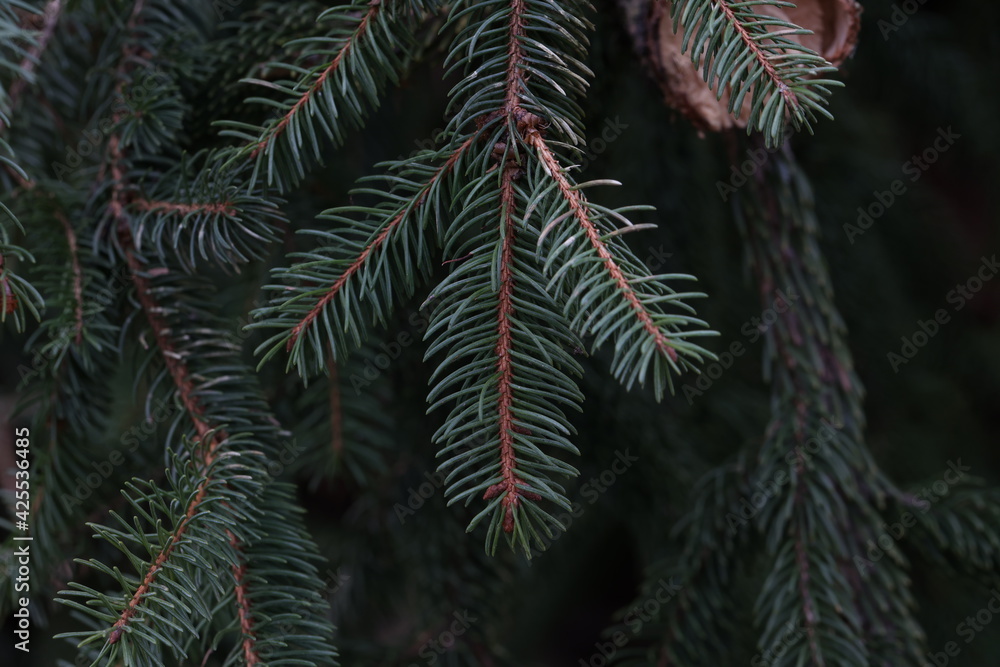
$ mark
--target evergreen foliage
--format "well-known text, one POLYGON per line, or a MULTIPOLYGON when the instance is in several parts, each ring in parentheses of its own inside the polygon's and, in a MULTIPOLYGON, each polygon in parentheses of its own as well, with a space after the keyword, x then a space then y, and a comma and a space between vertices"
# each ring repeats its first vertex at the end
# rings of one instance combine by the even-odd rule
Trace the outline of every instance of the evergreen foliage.
MULTIPOLYGON (((606 634, 628 639, 609 659, 622 666, 728 664, 751 647, 775 665, 919 665, 930 649, 911 575, 924 563, 993 587, 1000 564, 1000 498, 993 486, 966 479, 931 506, 892 476, 870 447, 862 384, 823 250, 813 184, 793 153, 789 129, 812 131, 820 116, 829 118, 835 67, 794 40, 804 29, 765 13, 787 1, 674 0, 669 10, 686 52, 734 114, 749 100, 748 138, 727 137, 731 150, 772 152, 718 218, 738 236, 758 307, 779 312, 761 334, 764 397, 730 401, 701 433, 673 424, 693 415, 678 406, 719 353, 709 293, 734 294, 728 276, 697 290, 688 261, 650 262, 636 240, 681 234, 614 180, 586 169, 598 25, 607 19, 584 0, 353 0, 345 4, 168 0, 0 0, 0 316, 30 365, 18 377, 18 417, 32 432, 32 608, 39 625, 49 617, 80 665, 318 665, 441 662, 457 665, 526 664, 512 640, 525 609, 511 601, 515 582, 532 589, 559 573, 549 554, 555 542, 608 511, 582 505, 613 471, 620 515, 650 566, 606 634), (343 174, 337 155, 369 151, 358 137, 391 135, 401 86, 425 85, 444 122, 418 151, 343 174), (911 512, 909 552, 894 549, 878 564, 864 558, 890 521, 911 512), (668 583, 669 599, 636 626, 636 613, 668 583), (740 508, 764 487, 768 499, 749 517, 740 508), (700 451, 738 431, 721 453, 700 451), (670 415, 669 438, 649 415, 670 415)), ((0 613, 8 618, 17 603, 14 523, 0 549, 0 613)))

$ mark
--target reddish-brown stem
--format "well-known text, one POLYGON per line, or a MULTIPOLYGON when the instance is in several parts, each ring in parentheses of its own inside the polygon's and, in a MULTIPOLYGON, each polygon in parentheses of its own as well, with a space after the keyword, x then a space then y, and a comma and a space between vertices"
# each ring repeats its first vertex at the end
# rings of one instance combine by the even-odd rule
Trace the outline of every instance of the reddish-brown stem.
POLYGON ((716 5, 725 16, 730 26, 735 30, 746 47, 753 53, 755 58, 765 71, 767 78, 771 80, 788 105, 790 109, 797 109, 798 101, 795 95, 778 74, 773 65, 759 45, 752 37, 738 18, 727 0, 715 0, 716 5))
POLYGON ((438 169, 423 187, 421 192, 408 207, 395 216, 378 235, 354 260, 304 318, 298 322, 292 330, 286 348, 290 351, 304 329, 308 327, 318 316, 324 307, 331 302, 348 281, 364 264, 372 253, 381 246, 392 232, 405 218, 410 211, 420 206, 436 182, 450 171, 461 156, 472 143, 474 138, 470 137, 454 151, 447 161, 438 169))
MULTIPOLYGON (((495 348, 498 373, 498 397, 497 401, 501 481, 486 490, 483 497, 488 500, 503 494, 501 504, 504 509, 503 530, 508 533, 513 532, 515 525, 515 510, 520 505, 522 497, 531 500, 541 500, 539 495, 521 488, 523 481, 517 474, 517 458, 514 446, 514 432, 525 432, 515 421, 513 410, 513 391, 514 377, 512 361, 513 345, 511 319, 514 313, 513 297, 516 226, 515 213, 517 204, 514 183, 521 168, 515 161, 509 160, 503 167, 500 192, 501 214, 500 232, 501 240, 500 275, 497 314, 497 340, 495 348)), ((524 32, 524 15, 526 8, 523 0, 512 0, 509 24, 509 41, 504 102, 500 114, 511 124, 522 125, 516 122, 522 116, 521 97, 523 52, 521 42, 524 32)))
MULTIPOLYGON (((119 230, 123 247, 140 303, 147 317, 158 347, 162 352, 169 373, 173 380, 182 403, 191 418, 198 436, 198 443, 204 445, 203 462, 206 469, 213 463, 219 443, 226 437, 221 433, 216 433, 205 443, 211 429, 204 419, 204 412, 194 395, 195 389, 185 364, 173 351, 173 345, 168 336, 168 327, 160 315, 161 308, 152 296, 148 280, 143 274, 144 268, 134 254, 134 246, 128 226, 120 224, 119 230)), ((148 569, 141 583, 113 625, 108 642, 116 643, 132 617, 136 614, 139 603, 154 583, 161 568, 181 541, 206 497, 211 476, 206 474, 200 482, 195 496, 189 504, 182 520, 177 524, 172 535, 148 569)))
MULTIPOLYGON (((163 353, 164 362, 177 390, 181 402, 193 422, 199 441, 203 441, 212 429, 204 419, 204 412, 195 396, 196 388, 190 377, 187 366, 178 354, 174 354, 174 346, 168 335, 169 328, 160 315, 161 308, 151 294, 151 287, 147 278, 143 275, 144 267, 134 253, 134 243, 130 231, 126 228, 120 228, 123 248, 140 303, 146 315, 158 347, 163 353)), ((214 461, 214 449, 221 435, 217 434, 210 441, 205 460, 206 466, 214 461)))
POLYGON ((156 211, 164 213, 177 213, 183 215, 197 213, 235 215, 236 211, 231 203, 227 202, 205 203, 201 204, 195 203, 190 204, 162 201, 151 201, 135 198, 129 204, 142 211, 156 211))
POLYGON ((653 339, 658 350, 675 362, 678 357, 677 352, 671 345, 668 339, 656 325, 649 312, 639 299, 601 237, 600 231, 591 220, 582 196, 579 191, 573 188, 564 174, 558 161, 538 131, 533 129, 528 132, 528 141, 537 151, 547 171, 556 182, 561 195, 565 199, 577 221, 583 229, 592 246, 603 261, 604 266, 619 290, 630 305, 645 330, 653 339))
POLYGON ((320 90, 327 80, 331 76, 338 70, 344 57, 348 55, 353 46, 364 36, 371 22, 381 7, 381 0, 371 0, 368 10, 354 31, 339 50, 334 58, 309 88, 295 103, 291 108, 256 145, 251 153, 250 158, 254 158, 272 142, 285 132, 290 122, 304 107, 316 92, 320 90))
POLYGON ((523 54, 521 40, 524 34, 524 21, 525 5, 524 0, 512 0, 509 27, 508 59, 506 74, 505 97, 502 113, 508 117, 513 116, 520 107, 520 91, 523 82, 521 69, 523 61, 523 54))
MULTIPOLYGON (((112 180, 109 211, 116 223, 120 242, 140 304, 147 318, 158 348, 162 352, 166 367, 174 383, 180 399, 193 423, 197 436, 196 443, 202 453, 202 463, 206 472, 199 483, 194 497, 189 503, 183 516, 153 562, 149 566, 140 584, 113 625, 108 640, 109 645, 118 642, 130 621, 134 617, 143 598, 150 590, 163 566, 181 542, 205 500, 212 477, 207 471, 215 460, 217 448, 227 435, 219 430, 210 436, 211 428, 205 419, 204 412, 195 395, 196 389, 185 363, 174 351, 174 346, 169 336, 169 327, 162 317, 162 309, 153 296, 150 283, 144 272, 145 268, 136 256, 134 241, 125 211, 127 196, 125 179, 124 158, 120 139, 116 133, 110 137, 108 146, 109 164, 112 180)), ((144 0, 136 0, 127 25, 127 30, 132 31, 137 27, 144 0)), ((120 95, 126 76, 120 71, 115 92, 120 95)), ((123 62, 128 60, 129 48, 123 54, 123 62)))
MULTIPOLYGON (((805 542, 808 537, 804 532, 801 525, 796 525, 792 530, 796 533, 795 542, 796 563, 798 570, 798 586, 801 599, 803 619, 814 665, 824 664, 820 658, 815 634, 817 618, 811 594, 809 590, 810 572, 810 566, 807 549, 805 542)), ((804 458, 801 445, 796 448, 797 455, 795 464, 798 482, 794 494, 794 503, 797 508, 803 508, 804 502, 802 495, 805 487, 802 482, 806 474, 804 458)), ((804 424, 807 407, 802 400, 796 400, 796 406, 797 410, 795 431, 797 440, 801 443, 805 441, 804 424)), ((804 521, 804 517, 797 520, 804 521)))
POLYGON ((247 567, 242 561, 242 553, 240 543, 232 533, 227 531, 230 538, 230 543, 240 556, 241 562, 232 566, 235 583, 235 594, 242 639, 241 643, 243 651, 244 663, 245 667, 254 667, 262 664, 255 645, 256 641, 255 624, 251 611, 251 604, 245 580, 247 567))
POLYGON ((70 222, 61 211, 57 211, 55 215, 64 228, 71 259, 71 267, 73 275, 73 288, 75 306, 74 310, 75 332, 74 342, 78 345, 82 342, 83 326, 83 279, 79 256, 77 238, 70 222))
POLYGON ((517 462, 514 446, 514 434, 516 426, 513 411, 513 372, 511 355, 513 346, 510 320, 514 313, 513 298, 514 280, 513 271, 515 240, 515 224, 514 216, 516 201, 513 183, 517 166, 512 164, 505 167, 501 187, 501 250, 500 275, 497 315, 497 340, 495 348, 498 373, 498 399, 497 404, 502 481, 490 487, 483 496, 488 499, 504 492, 501 503, 504 508, 503 530, 511 533, 514 528, 514 513, 519 504, 523 492, 538 497, 519 488, 521 481, 516 472, 517 462))

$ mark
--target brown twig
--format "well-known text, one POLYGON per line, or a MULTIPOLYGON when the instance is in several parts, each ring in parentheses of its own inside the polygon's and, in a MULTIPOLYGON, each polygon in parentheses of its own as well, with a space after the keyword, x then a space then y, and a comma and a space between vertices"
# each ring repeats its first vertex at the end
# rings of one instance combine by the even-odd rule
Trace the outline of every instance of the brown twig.
POLYGON ((82 341, 83 329, 84 325, 83 318, 83 278, 79 255, 77 239, 74 229, 66 216, 60 211, 56 211, 55 216, 62 225, 67 238, 67 242, 70 253, 73 280, 75 333, 74 341, 78 346, 82 341))

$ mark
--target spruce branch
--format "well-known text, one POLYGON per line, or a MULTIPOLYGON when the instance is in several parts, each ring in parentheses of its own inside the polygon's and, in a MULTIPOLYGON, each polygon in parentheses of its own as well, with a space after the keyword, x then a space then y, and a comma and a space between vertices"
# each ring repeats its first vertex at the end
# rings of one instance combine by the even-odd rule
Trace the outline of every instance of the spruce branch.
POLYGON ((750 100, 748 132, 754 129, 762 132, 768 148, 780 145, 787 121, 797 130, 804 128, 811 132, 818 114, 832 119, 826 106, 831 86, 844 85, 833 79, 818 77, 836 71, 835 67, 814 51, 803 45, 793 37, 811 33, 791 22, 765 13, 768 7, 780 8, 795 7, 794 3, 781 0, 738 2, 731 0, 671 0, 670 10, 675 32, 682 28, 682 50, 688 52, 696 67, 700 67, 705 81, 715 90, 719 99, 729 91, 729 113, 740 115, 744 113, 744 100, 750 100))
POLYGON ((651 337, 654 345, 659 352, 667 356, 671 362, 677 362, 678 358, 677 350, 654 322, 648 310, 636 295, 629 281, 614 259, 595 224, 590 219, 585 201, 579 191, 573 188, 565 176, 563 169, 547 146, 539 133, 535 131, 529 135, 529 143, 536 149, 548 175, 556 182, 559 193, 570 208, 572 215, 581 227, 589 243, 602 261, 609 277, 641 325, 642 329, 651 337))
POLYGON ((197 437, 192 446, 200 453, 199 467, 203 472, 194 494, 188 503, 182 519, 176 524, 169 539, 164 543, 155 559, 150 563, 141 582, 113 624, 108 635, 108 644, 116 644, 139 610, 151 588, 193 523, 202 515, 215 479, 210 473, 219 455, 219 448, 228 437, 224 432, 216 432, 205 420, 204 413, 196 397, 196 390, 185 363, 174 351, 174 346, 168 335, 169 330, 160 313, 162 309, 153 296, 151 286, 144 274, 145 269, 136 256, 127 220, 123 220, 120 230, 123 247, 139 301, 146 316, 169 374, 173 380, 179 398, 193 424, 197 437))
MULTIPOLYGON (((500 227, 501 240, 496 355, 498 362, 497 403, 500 455, 500 471, 501 481, 487 489, 483 496, 487 501, 502 494, 501 505, 503 509, 503 531, 509 533, 513 532, 515 520, 515 511, 522 495, 531 500, 541 500, 539 495, 530 491, 521 491, 528 486, 517 476, 517 457, 514 446, 514 437, 517 427, 512 409, 514 404, 513 393, 514 378, 511 356, 513 352, 512 333, 514 282, 514 246, 516 231, 514 220, 516 201, 514 190, 514 175, 518 167, 514 165, 506 165, 503 170, 500 201, 502 221, 500 227)), ((508 99, 513 107, 516 103, 516 94, 508 91, 508 99)), ((516 42, 516 23, 512 20, 512 44, 516 42)), ((511 16, 520 16, 515 8, 511 16)))
POLYGON ((253 148, 249 157, 253 159, 284 133, 298 113, 305 111, 311 115, 315 115, 315 109, 310 111, 308 107, 314 96, 320 93, 327 80, 338 71, 345 56, 349 57, 353 46, 365 37, 369 25, 375 18, 382 6, 381 0, 368 0, 369 8, 364 14, 336 52, 332 61, 316 75, 307 88, 291 107, 274 125, 267 129, 264 135, 253 148))
POLYGON ((266 255, 269 245, 277 239, 280 228, 287 223, 279 207, 280 201, 269 196, 260 188, 245 189, 242 170, 221 169, 217 155, 203 154, 190 159, 182 158, 176 167, 163 173, 144 172, 140 191, 129 195, 129 211, 134 214, 136 247, 141 251, 144 246, 152 248, 158 258, 176 257, 186 272, 194 273, 199 262, 213 262, 225 270, 239 270, 240 266, 266 255))
MULTIPOLYGON (((63 0, 49 0, 42 12, 43 16, 42 25, 29 48, 24 52, 24 56, 17 68, 18 75, 11 84, 7 94, 6 107, 9 113, 13 113, 16 109, 23 93, 33 81, 35 72, 46 49, 54 33, 64 7, 63 0)), ((4 116, 0 113, 0 134, 6 129, 4 116)), ((26 5, 21 7, 34 11, 34 8, 26 5)))
POLYGON ((436 433, 451 504, 481 495, 488 504, 471 520, 469 531, 489 516, 486 549, 492 553, 501 536, 525 551, 560 524, 538 502, 570 507, 559 477, 574 476, 577 471, 548 452, 548 447, 577 453, 567 436, 573 432, 562 407, 579 409, 580 391, 571 377, 581 371, 569 351, 581 348, 580 336, 595 335, 595 348, 610 337, 616 345, 613 373, 628 386, 653 374, 658 398, 674 373, 693 367, 710 353, 683 338, 700 334, 680 328, 705 324, 691 317, 663 312, 661 303, 692 311, 682 300, 699 294, 674 292, 660 280, 679 276, 652 276, 616 238, 623 231, 609 226, 608 218, 625 221, 624 210, 611 211, 581 199, 542 133, 552 131, 577 144, 581 121, 576 103, 559 96, 584 91, 587 71, 581 62, 589 24, 571 8, 530 0, 455 5, 448 23, 460 26, 449 57, 452 69, 463 68, 467 76, 451 92, 450 108, 456 110, 441 138, 446 145, 408 160, 388 163, 391 175, 363 181, 382 185, 355 191, 383 201, 379 205, 341 207, 320 215, 343 226, 332 231, 311 231, 325 244, 313 252, 295 254, 296 265, 274 272, 281 282, 267 288, 277 295, 256 314, 264 319, 250 326, 280 330, 258 348, 264 362, 284 348, 302 376, 325 371, 328 356, 338 362, 366 338, 365 319, 385 323, 395 294, 413 295, 415 275, 429 271, 428 239, 432 215, 450 275, 431 292, 437 307, 425 335, 432 341, 426 356, 445 355, 432 376, 430 410, 452 406, 444 424, 436 433), (537 246, 547 234, 572 236, 547 257, 538 257, 537 246), (568 257, 559 255, 581 225, 590 231, 568 257), (468 183, 459 190, 444 187, 446 179, 468 183), (598 276, 587 273, 595 258, 601 263, 598 276))
MULTIPOLYGON (((185 449, 169 452, 175 467, 168 479, 173 488, 166 492, 153 483, 130 485, 126 498, 137 515, 134 526, 119 518, 124 530, 94 526, 99 536, 119 549, 141 575, 131 580, 95 559, 89 565, 115 578, 125 590, 124 598, 111 597, 77 584, 59 601, 86 613, 99 624, 96 629, 66 634, 83 638, 82 645, 105 640, 95 659, 122 660, 128 665, 162 664, 163 650, 183 656, 193 640, 216 621, 209 599, 229 586, 238 608, 235 625, 243 631, 253 610, 247 605, 246 566, 268 572, 275 560, 273 553, 259 551, 269 536, 262 532, 258 502, 270 482, 265 471, 265 459, 277 449, 251 440, 275 433, 252 424, 247 415, 262 416, 261 404, 239 386, 238 348, 227 337, 214 335, 205 310, 166 307, 157 300, 158 293, 181 303, 187 297, 168 266, 151 269, 138 253, 130 210, 162 208, 136 199, 128 150, 142 154, 149 146, 122 138, 127 127, 116 123, 99 176, 110 176, 103 226, 113 230, 164 367, 195 434, 185 449), (222 567, 233 576, 205 587, 204 574, 222 567), (148 553, 148 559, 133 554, 128 544, 138 544, 148 553), (162 626, 154 628, 148 619, 156 619, 162 626), (245 551, 250 555, 245 563, 239 555, 245 551), (144 532, 143 520, 154 532, 144 532), (191 367, 202 359, 202 369, 191 367)), ((282 640, 287 652, 313 661, 330 657, 328 626, 320 621, 291 619, 279 610, 290 605, 284 594, 293 584, 264 576, 256 578, 260 595, 271 599, 260 607, 293 624, 310 628, 291 644, 282 640)), ((130 40, 126 36, 114 91, 120 95, 127 73, 137 63, 130 40)), ((257 637, 241 631, 243 655, 260 665, 257 637)), ((294 513, 288 496, 275 489, 267 512, 294 513)), ((320 599, 301 586, 297 601, 313 612, 322 612, 320 599)), ((143 17, 141 0, 134 5, 125 32, 137 31, 143 17)), ((288 532, 299 528, 285 515, 286 526, 279 528, 271 520, 266 529, 292 537, 288 532)), ((309 550, 308 538, 301 532, 283 544, 309 550)), ((264 621, 258 614, 252 626, 264 621)))
POLYGON ((323 371, 325 354, 339 362, 363 341, 359 333, 364 316, 363 303, 370 302, 375 318, 384 322, 392 307, 392 289, 386 289, 392 283, 402 286, 404 295, 412 295, 417 272, 427 271, 426 244, 422 237, 432 216, 441 213, 444 182, 466 154, 474 140, 469 138, 442 154, 431 152, 409 160, 387 164, 391 174, 362 180, 366 184, 383 183, 393 189, 387 193, 370 187, 359 189, 355 193, 379 196, 384 200, 374 206, 349 206, 331 209, 320 214, 320 218, 345 223, 345 229, 313 233, 325 243, 314 252, 295 255, 301 262, 275 274, 287 283, 268 287, 277 294, 270 304, 254 312, 254 317, 262 321, 249 326, 282 329, 258 348, 257 352, 267 351, 262 358, 262 363, 283 349, 289 352, 289 366, 295 365, 303 375, 323 371))
POLYGON ((796 294, 796 306, 786 308, 766 334, 769 354, 766 377, 772 382, 772 414, 756 472, 761 480, 770 479, 793 458, 788 496, 768 503, 755 520, 767 529, 767 548, 777 559, 757 601, 756 610, 762 630, 760 645, 763 650, 781 639, 784 626, 805 628, 807 642, 786 658, 816 665, 875 660, 906 665, 923 655, 924 635, 913 616, 913 598, 906 592, 905 561, 893 565, 888 573, 861 572, 860 581, 851 550, 879 532, 885 499, 897 493, 879 470, 864 442, 863 390, 846 343, 846 329, 834 302, 829 275, 818 244, 818 227, 809 183, 786 145, 758 175, 755 189, 741 195, 736 218, 746 239, 748 262, 756 277, 762 306, 769 307, 778 288, 796 294), (829 520, 816 522, 814 507, 829 508, 829 520), (809 452, 808 443, 821 442, 820 452, 809 452), (889 607, 895 611, 889 619, 878 610, 889 607))
POLYGON ((397 83, 411 60, 412 32, 423 14, 400 0, 353 0, 350 4, 325 10, 317 19, 318 25, 330 25, 326 34, 293 41, 301 48, 294 63, 270 63, 299 75, 296 81, 270 81, 251 78, 244 81, 278 92, 280 100, 257 97, 247 99, 276 109, 279 114, 260 127, 236 121, 223 123, 223 134, 247 142, 233 153, 227 165, 254 164, 248 185, 253 186, 264 171, 267 183, 285 191, 299 183, 311 164, 322 161, 323 137, 332 144, 340 145, 349 130, 361 127, 367 114, 377 107, 386 83, 397 83), (313 65, 318 58, 324 59, 324 65, 313 65))

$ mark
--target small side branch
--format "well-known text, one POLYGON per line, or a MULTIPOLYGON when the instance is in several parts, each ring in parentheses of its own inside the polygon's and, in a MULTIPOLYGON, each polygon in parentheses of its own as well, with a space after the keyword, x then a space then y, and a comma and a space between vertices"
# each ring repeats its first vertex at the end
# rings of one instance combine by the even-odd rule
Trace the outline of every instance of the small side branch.
POLYGON ((573 188, 564 174, 559 162, 538 131, 533 129, 528 132, 527 141, 537 152, 550 177, 554 179, 561 195, 568 204, 573 215, 583 230, 592 246, 602 261, 605 268, 623 297, 627 300, 635 316, 649 336, 651 336, 657 349, 673 361, 677 361, 678 355, 668 339, 654 322, 648 310, 640 300, 602 238, 601 232, 590 218, 585 201, 579 190, 573 188))
MULTIPOLYGON (((42 27, 38 37, 33 46, 29 50, 19 66, 22 75, 13 81, 8 92, 9 103, 11 110, 15 108, 29 81, 37 68, 41 57, 52 37, 63 9, 62 0, 49 0, 44 10, 42 27)), ((0 132, 2 132, 5 128, 2 120, 0 120, 0 132)))
POLYGON ((371 0, 368 10, 354 31, 339 50, 334 58, 302 96, 295 103, 292 107, 267 133, 255 146, 250 155, 250 159, 256 158, 260 152, 264 150, 286 131, 292 120, 303 110, 305 106, 327 81, 340 67, 343 60, 350 52, 354 46, 366 33, 370 24, 375 18, 381 8, 381 0, 371 0))
POLYGON ((367 245, 310 311, 293 328, 285 349, 290 351, 302 333, 318 316, 348 282, 365 264, 373 252, 383 245, 393 231, 406 217, 409 212, 421 205, 435 184, 443 177, 449 173, 459 159, 473 142, 474 137, 470 137, 457 148, 448 159, 433 175, 421 189, 419 195, 403 210, 390 220, 376 238, 367 245))

